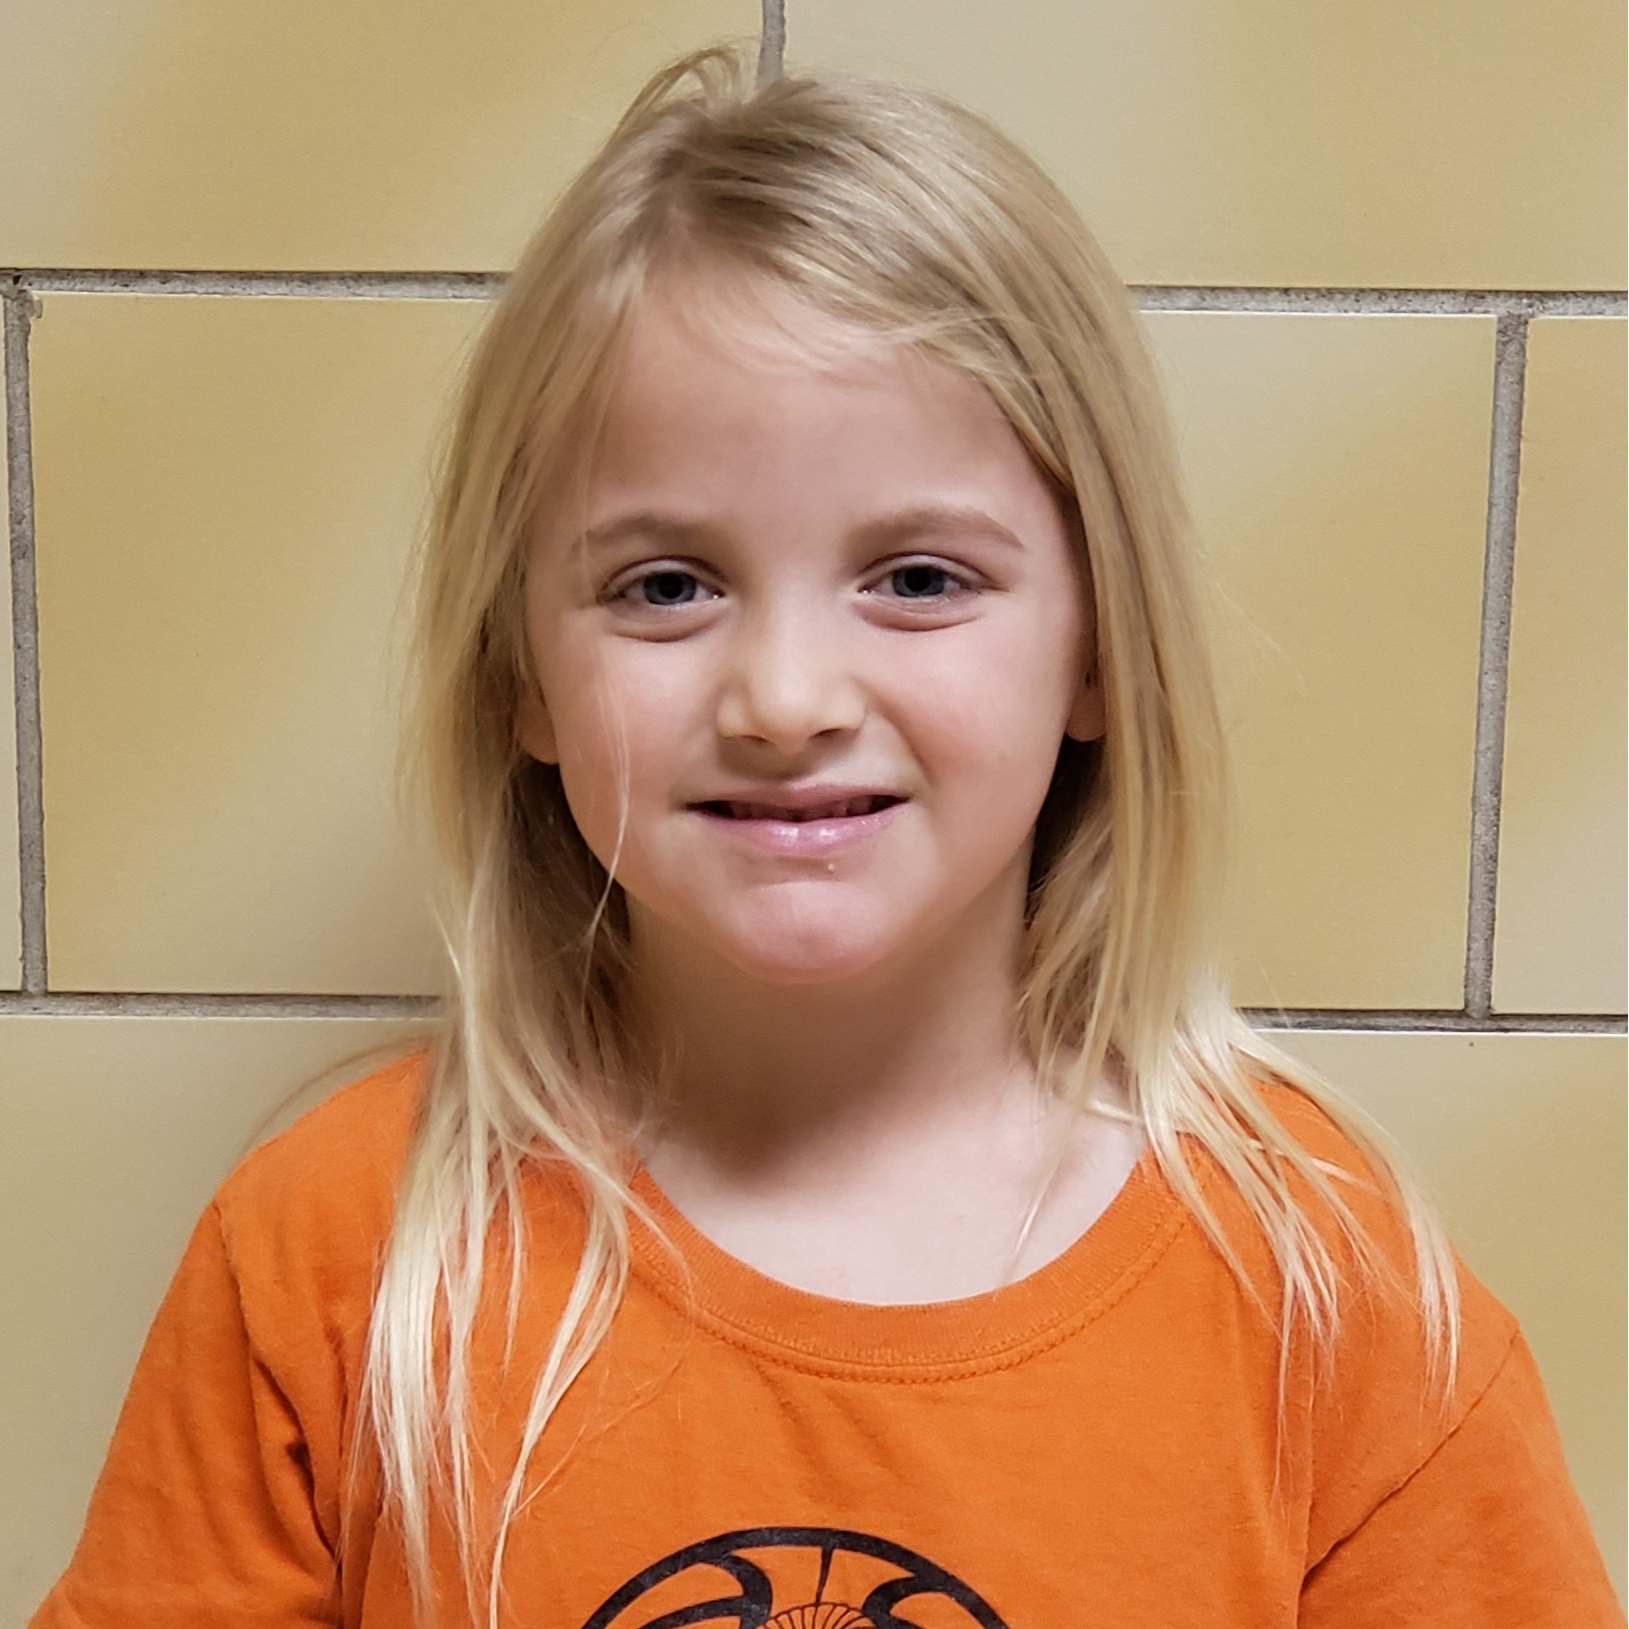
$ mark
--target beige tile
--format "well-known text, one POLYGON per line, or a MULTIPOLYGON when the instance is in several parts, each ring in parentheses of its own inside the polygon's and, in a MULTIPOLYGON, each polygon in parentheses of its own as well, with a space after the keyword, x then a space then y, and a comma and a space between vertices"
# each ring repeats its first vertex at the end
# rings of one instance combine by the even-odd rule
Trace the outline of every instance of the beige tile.
POLYGON ((1626 857, 1625 556, 1626 324, 1622 319, 1538 319, 1529 330, 1502 801, 1494 973, 1495 1005, 1506 1011, 1624 1012, 1626 997, 1626 857))
MULTIPOLYGON (((14 664, 0 661, 0 988, 20 989, 22 972, 21 949, 19 850, 19 819, 15 719, 14 664)), ((0 626, 9 631, 12 625, 11 571, 8 566, 0 571, 0 626)), ((8 459, 5 454, 6 437, 0 433, 0 516, 9 516, 8 459)), ((0 419, 7 411, 0 402, 0 419)))
POLYGON ((647 73, 681 51, 727 35, 756 39, 759 7, 750 0, 599 0, 593 5, 492 0, 456 7, 429 0, 332 0, 324 6, 223 6, 211 0, 75 0, 13 0, 0 70, 0 265, 220 268, 501 268, 510 265, 545 202, 602 137, 647 73))
POLYGON ((1246 1005, 1342 1008, 1456 1008, 1461 1005, 1493 328, 1484 318, 1152 314, 1148 321, 1176 423, 1198 527, 1221 591, 1216 630, 1240 806, 1233 930, 1237 998, 1246 1005))
MULTIPOLYGON (((411 1026, 366 1021, 153 1019, 0 1017, 0 1146, 6 1150, 6 1178, 0 1190, 0 1385, 0 1465, 0 1623, 20 1626, 68 1560, 141 1342, 197 1217, 214 1189, 253 1141, 261 1124, 302 1082, 362 1049, 411 1032, 411 1026)), ((358 1078, 369 1066, 358 1061, 318 1085, 358 1078)))
POLYGON ((1621 8, 1603 5, 1549 7, 1540 26, 1524 0, 1451 0, 1424 6, 1401 0, 1336 7, 1281 0, 1240 9, 1200 0, 1145 0, 1145 4, 1035 0, 1017 8, 971 0, 803 0, 788 10, 789 63, 831 62, 924 80, 972 102, 1026 143, 1067 185, 1128 281, 1184 284, 1621 289, 1624 277, 1624 26, 1621 8))
POLYGON ((425 509, 429 452, 460 359, 484 308, 473 302, 49 296, 35 331, 34 404, 41 615, 50 978, 57 989, 406 993, 430 988, 431 938, 391 815, 391 634, 407 553, 425 509))
POLYGON ((1300 1033, 1270 1037, 1347 1093, 1397 1139, 1438 1204, 1453 1239, 1471 1268, 1518 1317, 1538 1360, 1579 1491, 1586 1504, 1621 1600, 1625 1593, 1625 1317, 1625 1041, 1619 1036, 1300 1033))

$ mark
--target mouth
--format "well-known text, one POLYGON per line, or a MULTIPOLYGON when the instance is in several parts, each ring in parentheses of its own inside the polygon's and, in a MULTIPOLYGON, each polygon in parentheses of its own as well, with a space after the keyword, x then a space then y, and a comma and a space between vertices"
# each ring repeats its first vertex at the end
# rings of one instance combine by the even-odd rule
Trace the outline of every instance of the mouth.
POLYGON ((733 801, 708 801, 691 806, 716 817, 734 820, 767 820, 797 824, 821 820, 855 818, 877 813, 904 801, 901 797, 885 794, 876 794, 796 808, 771 804, 733 801))

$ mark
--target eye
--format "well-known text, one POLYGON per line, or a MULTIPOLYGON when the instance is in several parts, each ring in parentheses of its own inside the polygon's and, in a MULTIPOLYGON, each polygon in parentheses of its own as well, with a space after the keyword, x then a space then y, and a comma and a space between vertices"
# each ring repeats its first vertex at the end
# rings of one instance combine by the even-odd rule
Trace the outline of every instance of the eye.
POLYGON ((712 594, 694 573, 675 566, 665 566, 643 571, 612 586, 601 596, 601 603, 619 605, 634 611, 681 609, 706 602, 702 596, 712 594))
POLYGON ((970 577, 933 562, 917 561, 894 566, 881 581, 888 584, 892 591, 887 597, 902 603, 939 607, 959 601, 965 596, 978 592, 978 585, 970 577))

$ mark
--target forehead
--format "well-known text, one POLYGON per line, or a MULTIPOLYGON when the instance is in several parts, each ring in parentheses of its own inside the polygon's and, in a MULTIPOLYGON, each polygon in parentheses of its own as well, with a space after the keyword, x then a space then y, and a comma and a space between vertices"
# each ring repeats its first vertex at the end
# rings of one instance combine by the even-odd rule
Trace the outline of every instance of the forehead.
POLYGON ((628 319, 606 386, 604 413, 590 458, 593 485, 656 474, 697 483, 751 484, 757 474, 807 482, 817 471, 884 480, 1015 478, 1034 474, 1027 453, 994 400, 976 379, 925 351, 821 309, 782 283, 740 267, 703 263, 654 277, 628 319))
POLYGON ((823 309, 781 279, 721 255, 693 253, 654 267, 630 315, 628 353, 662 338, 681 342, 762 374, 840 371, 866 361, 884 359, 900 348, 894 339, 823 309))

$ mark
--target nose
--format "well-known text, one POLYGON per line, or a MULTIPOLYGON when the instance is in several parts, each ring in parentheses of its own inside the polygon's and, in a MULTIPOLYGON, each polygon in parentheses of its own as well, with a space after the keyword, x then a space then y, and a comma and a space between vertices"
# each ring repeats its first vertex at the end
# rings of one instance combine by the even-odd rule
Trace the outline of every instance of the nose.
POLYGON ((718 731, 723 738, 759 740, 793 756, 817 738, 857 730, 864 716, 864 696, 840 630, 807 603, 802 607, 766 608, 763 614, 742 621, 734 631, 718 707, 718 731))

